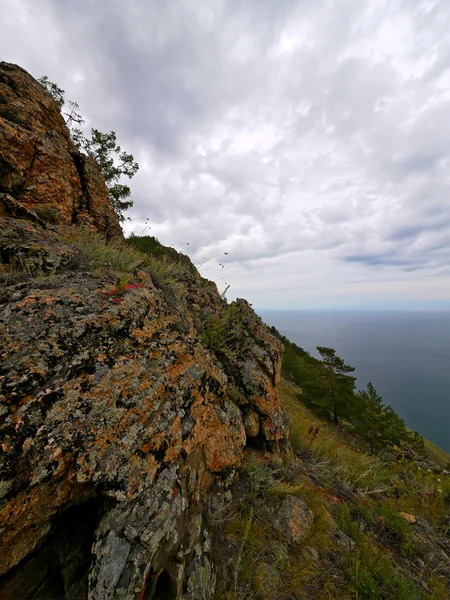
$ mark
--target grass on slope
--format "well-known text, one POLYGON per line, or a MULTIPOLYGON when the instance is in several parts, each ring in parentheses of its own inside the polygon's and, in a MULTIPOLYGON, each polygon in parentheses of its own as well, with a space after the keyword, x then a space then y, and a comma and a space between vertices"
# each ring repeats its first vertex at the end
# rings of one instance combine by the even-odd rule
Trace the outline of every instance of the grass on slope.
POLYGON ((295 452, 311 452, 315 471, 320 484, 343 494, 357 492, 361 497, 372 498, 381 498, 383 502, 398 512, 413 513, 417 516, 425 518, 441 532, 448 531, 448 497, 450 497, 450 478, 446 475, 439 475, 425 469, 418 469, 412 461, 405 460, 400 453, 398 459, 386 461, 384 456, 371 456, 360 449, 357 439, 333 423, 319 418, 301 402, 301 393, 298 387, 282 379, 278 392, 289 415, 290 427, 290 439, 295 452), (319 432, 315 440, 308 432, 312 426, 319 427, 319 432))
POLYGON ((127 274, 132 274, 138 269, 148 272, 162 284, 172 288, 176 286, 186 275, 188 267, 171 255, 145 253, 122 240, 107 241, 101 233, 78 227, 80 228, 68 228, 63 235, 63 240, 77 247, 77 260, 80 266, 84 266, 93 272, 112 271, 120 278, 126 279, 127 274))
POLYGON ((172 249, 162 252, 160 244, 144 251, 121 239, 107 241, 104 235, 90 228, 73 226, 59 228, 60 239, 72 252, 71 260, 66 260, 63 267, 57 260, 49 266, 45 256, 45 247, 30 245, 27 252, 21 252, 9 257, 9 262, 5 264, 3 278, 11 284, 15 276, 30 279, 50 279, 59 271, 66 269, 85 270, 100 276, 109 275, 115 278, 119 287, 125 287, 139 270, 150 274, 155 285, 170 288, 172 292, 181 293, 188 277, 195 276, 195 270, 188 258, 181 255, 172 249))
POLYGON ((434 462, 442 468, 448 470, 450 463, 450 455, 442 449, 434 444, 430 441, 425 438, 424 439, 425 448, 428 458, 434 462))
POLYGON ((370 456, 359 447, 357 438, 330 422, 320 419, 302 404, 299 388, 283 379, 278 389, 290 421, 290 438, 294 453, 281 467, 271 467, 269 457, 248 448, 238 482, 234 486, 232 499, 220 515, 222 534, 224 563, 228 564, 231 572, 228 582, 218 590, 216 600, 259 599, 349 600, 354 598, 384 600, 446 600, 446 563, 438 544, 446 532, 450 480, 422 469, 402 459, 398 462, 389 457, 370 456), (313 516, 302 537, 297 542, 287 538, 285 526, 276 524, 288 498, 299 498, 313 516), (400 512, 413 514, 422 521, 412 527, 400 512))
POLYGON ((284 406, 288 413, 290 424, 290 440, 295 452, 306 452, 312 455, 315 465, 316 476, 324 487, 335 487, 338 480, 342 492, 349 491, 357 491, 364 495, 370 495, 385 491, 390 485, 390 471, 386 469, 381 459, 361 452, 355 438, 333 423, 317 416, 301 402, 301 393, 298 387, 283 379, 278 390, 284 406), (310 429, 319 427, 317 435, 312 434, 310 429))

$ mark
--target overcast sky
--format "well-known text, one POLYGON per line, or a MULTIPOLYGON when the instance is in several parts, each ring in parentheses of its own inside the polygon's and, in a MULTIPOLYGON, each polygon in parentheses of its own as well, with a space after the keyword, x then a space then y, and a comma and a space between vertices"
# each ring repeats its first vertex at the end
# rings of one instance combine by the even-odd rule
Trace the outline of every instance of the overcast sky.
POLYGON ((125 231, 140 234, 149 218, 149 234, 190 254, 197 265, 216 255, 199 269, 217 282, 220 292, 230 283, 228 298, 245 297, 257 308, 450 308, 450 0, 22 0, 0 0, 0 58, 20 65, 36 77, 45 74, 66 91, 66 98, 78 101, 88 125, 105 131, 116 130, 121 147, 133 153, 141 168, 131 184, 134 205, 125 231))

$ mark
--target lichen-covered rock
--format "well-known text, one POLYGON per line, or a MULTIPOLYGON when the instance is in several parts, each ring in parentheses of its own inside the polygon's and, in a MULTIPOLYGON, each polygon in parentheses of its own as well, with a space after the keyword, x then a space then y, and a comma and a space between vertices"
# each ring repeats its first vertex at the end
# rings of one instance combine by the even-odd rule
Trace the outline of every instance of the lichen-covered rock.
POLYGON ((403 512, 401 512, 400 511, 399 516, 406 520, 409 524, 413 524, 417 522, 417 520, 415 516, 411 514, 403 512))
MULTIPOLYGON (((278 449, 280 441, 285 438, 286 423, 286 414, 282 407, 276 388, 280 380, 281 364, 279 357, 282 351, 282 343, 272 336, 263 322, 254 312, 245 299, 237 299, 231 306, 234 312, 231 329, 227 344, 217 353, 229 377, 229 389, 234 400, 241 408, 245 414, 253 413, 258 416, 260 425, 260 439, 264 440, 269 450, 274 451, 278 449)), ((257 430, 253 427, 252 434, 257 430)))
POLYGON ((69 133, 56 103, 40 84, 24 70, 16 65, 0 62, 0 217, 17 216, 18 206, 34 213, 45 222, 68 224, 84 221, 105 232, 109 237, 122 236, 119 222, 108 200, 108 192, 99 167, 89 158, 78 151, 70 139, 69 133), (5 195, 13 198, 17 203, 15 208, 5 195))
MULTIPOLYGON (((0 266, 0 272, 10 273, 14 274, 14 270, 24 272, 28 277, 40 273, 52 273, 71 266, 76 259, 77 249, 74 245, 69 244, 63 240, 56 230, 48 227, 44 228, 35 225, 39 221, 5 218, 0 218, 0 254, 3 260, 0 266)), ((5 297, 9 297, 7 290, 5 297)), ((0 289, 0 298, 3 293, 0 289)))
POLYGON ((244 422, 245 426, 245 431, 247 436, 252 438, 257 436, 260 432, 260 420, 258 414, 253 411, 249 411, 245 416, 244 422))
MULTIPOLYGON (((260 434, 274 450, 287 437, 274 384, 280 361, 280 348, 248 305, 244 306, 247 329, 242 341, 251 359, 224 363, 202 344, 188 302, 177 304, 147 278, 146 283, 116 295, 112 280, 87 273, 65 272, 38 283, 31 280, 3 289, 1 319, 0 435, 3 455, 0 473, 3 489, 0 573, 6 573, 44 543, 57 524, 57 516, 77 504, 103 497, 101 522, 92 533, 94 545, 90 590, 94 598, 138 598, 144 588, 155 585, 162 570, 180 598, 209 597, 213 593, 202 591, 203 596, 196 596, 185 587, 199 585, 198 580, 213 588, 214 577, 212 556, 205 552, 208 536, 202 525, 202 508, 212 486, 240 462, 246 441, 245 414, 259 415, 265 426, 260 434)), ((209 307, 213 312, 221 303, 217 294, 217 304, 209 307)))
POLYGON ((283 501, 278 511, 273 517, 273 524, 282 534, 288 542, 293 543, 300 541, 306 534, 310 525, 312 524, 314 517, 313 513, 304 501, 297 497, 293 496, 288 496, 283 501))

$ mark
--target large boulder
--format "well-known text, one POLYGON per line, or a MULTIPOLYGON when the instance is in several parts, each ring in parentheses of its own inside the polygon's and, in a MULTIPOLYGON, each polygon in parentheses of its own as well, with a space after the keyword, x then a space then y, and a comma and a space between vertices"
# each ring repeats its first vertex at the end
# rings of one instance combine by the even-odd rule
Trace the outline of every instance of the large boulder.
MULTIPOLYGON (((0 335, 3 341, 0 369, 0 435, 3 457, 0 473, 1 510, 0 565, 0 597, 20 596, 26 583, 28 598, 37 597, 39 589, 55 596, 87 595, 87 575, 90 571, 89 598, 151 598, 150 591, 160 582, 174 590, 172 598, 211 598, 214 590, 214 568, 203 510, 213 489, 220 490, 240 463, 248 440, 245 423, 250 411, 261 418, 262 429, 259 434, 274 453, 287 435, 274 385, 281 358, 279 342, 263 330, 263 324, 249 306, 241 303, 246 330, 241 342, 255 358, 242 364, 240 355, 225 365, 203 343, 195 324, 199 308, 192 314, 189 303, 155 286, 150 276, 140 273, 140 283, 115 293, 112 280, 87 273, 64 272, 44 281, 29 281, 6 288, 1 295, 0 335), (73 547, 90 549, 75 559, 73 547)), ((190 289, 198 288, 197 299, 201 297, 201 277, 191 274, 190 289)), ((221 310, 219 294, 207 301, 211 311, 221 310)))

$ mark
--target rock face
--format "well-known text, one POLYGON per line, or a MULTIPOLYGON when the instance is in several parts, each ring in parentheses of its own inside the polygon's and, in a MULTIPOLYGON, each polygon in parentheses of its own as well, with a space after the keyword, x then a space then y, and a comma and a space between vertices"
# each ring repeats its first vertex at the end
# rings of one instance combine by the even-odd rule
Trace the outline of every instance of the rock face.
MULTIPOLYGON (((91 194, 89 186, 98 176, 81 177, 77 156, 51 100, 22 69, 1 63, 0 164, 5 218, 0 219, 0 252, 24 252, 31 247, 51 277, 5 279, 0 292, 0 532, 0 598, 183 599, 206 599, 214 597, 216 571, 206 507, 211 496, 226 495, 247 444, 278 456, 286 444, 287 428, 276 389, 281 367, 281 346, 243 299, 233 304, 233 327, 225 345, 218 351, 205 344, 204 325, 228 309, 212 283, 202 279, 191 265, 174 289, 161 284, 149 270, 134 271, 128 284, 118 288, 112 275, 77 270, 75 249, 55 224, 49 225, 43 215, 57 210, 57 220, 67 224, 80 219, 79 205, 91 194)), ((116 231, 112 215, 93 208, 104 204, 89 204, 91 222, 110 232, 116 231)))
POLYGON ((0 62, 0 216, 15 216, 21 218, 30 210, 39 218, 46 222, 69 224, 81 221, 87 221, 111 237, 122 235, 118 220, 108 200, 108 193, 99 168, 96 163, 76 149, 70 139, 69 133, 55 101, 28 73, 16 65, 0 62))
POLYGON ((58 594, 75 595, 90 569, 89 598, 152 598, 143 591, 155 587, 162 571, 174 598, 209 598, 214 588, 214 571, 209 549, 208 532, 203 523, 203 508, 212 490, 222 490, 233 470, 239 465, 247 441, 244 412, 251 409, 262 421, 262 440, 272 452, 277 452, 286 435, 282 410, 274 386, 280 367, 280 346, 245 302, 240 303, 246 333, 241 343, 248 356, 245 361, 231 352, 226 366, 201 343, 188 305, 174 306, 148 277, 119 296, 111 295, 112 281, 84 273, 65 273, 52 278, 51 282, 27 282, 4 289, 1 321, 2 341, 0 402, 3 461, 1 476, 2 493, 0 571, 13 573, 0 584, 0 596, 13 597, 20 594, 24 571, 31 570, 26 581, 37 581, 28 598, 55 581, 36 579, 35 569, 42 571, 41 559, 27 559, 36 549, 61 538, 60 527, 67 527, 66 513, 70 510, 93 525, 77 545, 93 544, 93 555, 80 576, 79 565, 64 565, 73 548, 64 549, 59 565, 52 567, 61 583, 58 594), (13 568, 22 563, 18 576, 13 568))

